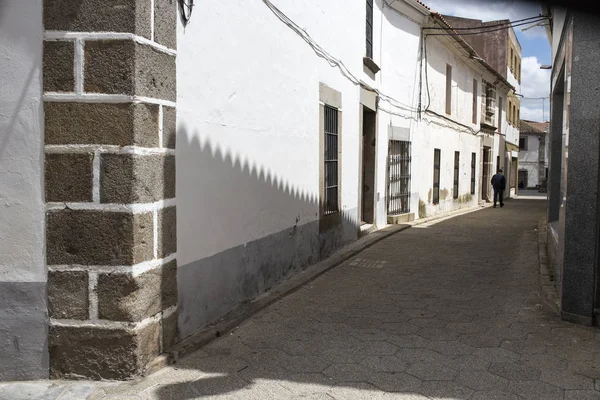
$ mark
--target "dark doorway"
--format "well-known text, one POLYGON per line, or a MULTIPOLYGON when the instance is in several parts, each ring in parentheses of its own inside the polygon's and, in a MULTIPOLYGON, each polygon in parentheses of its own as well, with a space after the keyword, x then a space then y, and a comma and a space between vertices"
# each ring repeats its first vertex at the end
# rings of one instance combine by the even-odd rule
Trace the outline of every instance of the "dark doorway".
POLYGON ((489 188, 491 179, 490 172, 492 162, 491 159, 491 148, 487 147, 484 147, 483 152, 482 178, 482 201, 490 201, 490 192, 489 188))
POLYGON ((518 186, 520 189, 524 189, 528 188, 528 172, 525 170, 519 170, 518 173, 518 186))
POLYGON ((376 112, 373 111, 363 106, 363 122, 362 131, 363 135, 362 152, 362 185, 361 208, 361 224, 374 224, 375 188, 375 168, 376 146, 376 112))

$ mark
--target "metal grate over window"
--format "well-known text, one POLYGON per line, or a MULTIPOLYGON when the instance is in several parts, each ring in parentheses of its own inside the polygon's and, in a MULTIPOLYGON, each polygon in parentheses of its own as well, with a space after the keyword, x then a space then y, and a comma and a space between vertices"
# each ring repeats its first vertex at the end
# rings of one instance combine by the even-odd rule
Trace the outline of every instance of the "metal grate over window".
POLYGON ((470 190, 471 195, 475 195, 476 177, 476 153, 472 153, 471 166, 471 192, 470 190))
POLYGON ((440 169, 441 149, 434 149, 434 166, 433 189, 433 204, 439 204, 440 186, 440 169))
POLYGON ((366 56, 372 59, 373 57, 373 0, 367 0, 366 3, 366 56))
POLYGON ((459 164, 460 152, 456 151, 454 155, 454 170, 453 191, 453 198, 456 199, 459 197, 459 164))
POLYGON ((410 212, 410 193, 411 171, 411 143, 407 141, 389 140, 388 170, 388 192, 387 205, 388 215, 395 215, 410 212))
POLYGON ((325 135, 324 140, 324 214, 327 215, 335 213, 339 211, 338 202, 338 116, 338 109, 325 105, 324 110, 324 131, 325 135))

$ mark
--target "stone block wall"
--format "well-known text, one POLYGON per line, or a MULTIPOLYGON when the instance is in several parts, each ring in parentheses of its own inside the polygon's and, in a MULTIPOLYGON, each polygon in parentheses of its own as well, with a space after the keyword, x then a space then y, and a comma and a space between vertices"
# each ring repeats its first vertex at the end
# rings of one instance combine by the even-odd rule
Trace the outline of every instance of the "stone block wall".
POLYGON ((175 0, 45 0, 43 13, 44 27, 43 65, 45 144, 45 190, 47 206, 46 254, 49 273, 48 284, 50 374, 53 378, 83 377, 95 379, 129 379, 143 374, 147 364, 177 339, 177 318, 175 168, 176 48, 177 6, 175 0))

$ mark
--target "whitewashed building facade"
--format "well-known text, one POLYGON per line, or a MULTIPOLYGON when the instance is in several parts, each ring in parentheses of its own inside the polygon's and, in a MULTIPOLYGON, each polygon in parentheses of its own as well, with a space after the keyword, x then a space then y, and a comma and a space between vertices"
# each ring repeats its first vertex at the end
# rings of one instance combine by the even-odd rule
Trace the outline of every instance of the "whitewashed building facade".
POLYGON ((498 131, 504 132, 506 117, 498 103, 514 88, 437 15, 417 0, 307 1, 300 5, 278 0, 210 2, 197 3, 191 15, 171 0, 133 0, 134 7, 113 7, 103 0, 90 0, 73 7, 74 0, 20 2, 10 0, 0 29, 5 36, 24 40, 0 40, 0 54, 13 61, 3 68, 9 119, 0 119, 0 126, 10 132, 2 147, 13 156, 0 159, 0 171, 25 171, 32 184, 28 189, 10 172, 0 177, 0 189, 7 205, 0 215, 0 237, 18 237, 19 243, 3 240, 0 255, 3 321, 2 330, 13 334, 0 355, 0 379, 86 376, 95 379, 128 379, 140 375, 155 357, 245 302, 269 291, 277 283, 326 257, 370 231, 392 223, 433 216, 490 200, 490 180, 503 149, 498 131), (29 70, 27 77, 15 77, 14 70, 29 70), (31 21, 31 28, 17 23, 17 17, 31 21), (130 343, 125 354, 120 341, 130 343))

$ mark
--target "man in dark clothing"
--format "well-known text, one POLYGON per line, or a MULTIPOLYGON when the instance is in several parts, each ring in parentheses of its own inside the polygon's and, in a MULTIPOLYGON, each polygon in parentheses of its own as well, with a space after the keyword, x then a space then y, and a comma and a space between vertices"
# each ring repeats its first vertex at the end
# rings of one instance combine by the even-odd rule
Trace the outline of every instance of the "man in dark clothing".
POLYGON ((504 171, 500 168, 497 173, 492 177, 491 181, 494 191, 494 208, 496 208, 497 199, 499 198, 500 205, 502 208, 504 204, 503 201, 503 192, 506 186, 506 179, 502 173, 504 171))

